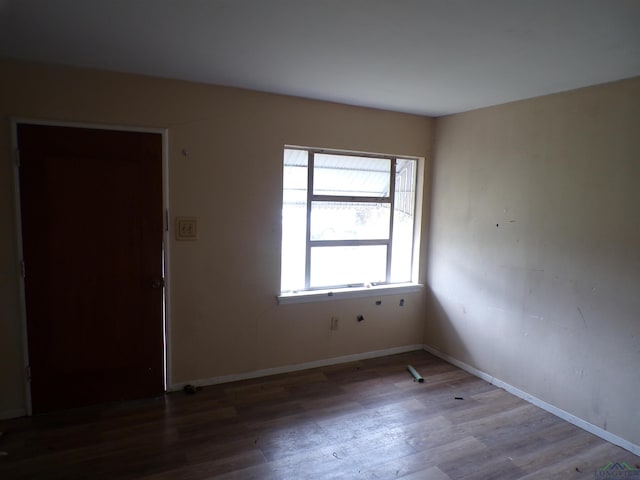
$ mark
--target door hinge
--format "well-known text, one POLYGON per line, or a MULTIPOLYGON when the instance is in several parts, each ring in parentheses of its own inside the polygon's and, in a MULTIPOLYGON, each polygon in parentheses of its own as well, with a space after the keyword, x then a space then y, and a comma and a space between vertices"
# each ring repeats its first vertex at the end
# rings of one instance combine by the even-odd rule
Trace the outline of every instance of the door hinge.
POLYGON ((26 278, 26 270, 25 261, 23 260, 21 260, 21 267, 20 265, 21 270, 21 274, 23 278, 26 278))
POLYGON ((165 231, 169 232, 169 213, 167 208, 165 211, 165 231))
POLYGON ((32 378, 31 373, 31 369, 30 365, 27 365, 26 367, 27 381, 30 382, 31 382, 32 378))
POLYGON ((14 152, 14 158, 15 164, 17 168, 20 168, 21 164, 20 157, 20 151, 17 147, 14 152))

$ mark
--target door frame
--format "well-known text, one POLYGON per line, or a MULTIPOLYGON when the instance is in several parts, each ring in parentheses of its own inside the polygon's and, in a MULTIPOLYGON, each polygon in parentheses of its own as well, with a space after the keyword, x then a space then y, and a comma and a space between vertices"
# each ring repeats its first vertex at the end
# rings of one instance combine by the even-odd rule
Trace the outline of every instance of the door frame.
POLYGON ((162 320, 163 336, 163 367, 164 389, 165 393, 172 380, 171 370, 170 311, 170 273, 169 250, 170 246, 169 223, 169 193, 168 128, 152 128, 123 125, 97 124, 92 123, 57 121, 19 117, 10 117, 11 132, 10 136, 11 156, 13 168, 14 200, 17 251, 19 302, 19 310, 23 355, 24 379, 24 391, 26 403, 26 415, 32 416, 32 397, 29 366, 29 353, 26 306, 25 279, 23 272, 24 259, 22 230, 20 178, 18 144, 18 124, 25 124, 58 127, 78 128, 161 134, 162 140, 162 203, 164 216, 163 221, 163 265, 165 284, 163 292, 162 320))

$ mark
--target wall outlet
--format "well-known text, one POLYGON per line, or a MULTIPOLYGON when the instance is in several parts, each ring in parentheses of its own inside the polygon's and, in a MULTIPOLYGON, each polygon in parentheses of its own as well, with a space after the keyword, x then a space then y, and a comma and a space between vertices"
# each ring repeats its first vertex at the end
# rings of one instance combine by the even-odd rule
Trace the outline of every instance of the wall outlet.
POLYGON ((338 326, 339 318, 335 316, 332 316, 331 319, 331 324, 330 329, 333 330, 338 330, 338 326))

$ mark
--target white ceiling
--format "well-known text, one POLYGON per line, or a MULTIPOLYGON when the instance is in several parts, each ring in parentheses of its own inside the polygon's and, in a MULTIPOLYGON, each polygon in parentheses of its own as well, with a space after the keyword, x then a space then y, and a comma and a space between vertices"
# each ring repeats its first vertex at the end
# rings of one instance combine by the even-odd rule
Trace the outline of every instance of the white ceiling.
POLYGON ((5 57, 96 68, 204 82, 406 112, 438 116, 640 75, 640 0, 0 0, 0 56, 5 57))

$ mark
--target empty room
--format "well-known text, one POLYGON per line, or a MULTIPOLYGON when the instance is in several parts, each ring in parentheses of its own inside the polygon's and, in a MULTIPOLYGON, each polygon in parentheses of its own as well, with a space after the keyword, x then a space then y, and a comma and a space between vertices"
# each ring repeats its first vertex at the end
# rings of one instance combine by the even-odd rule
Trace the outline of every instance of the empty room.
POLYGON ((607 479, 640 477, 640 1, 632 0, 134 0, 0 0, 0 478, 5 479, 607 479))

